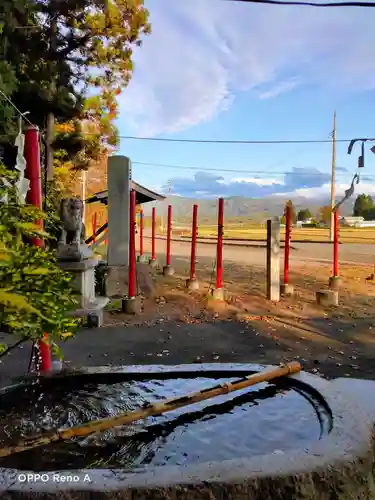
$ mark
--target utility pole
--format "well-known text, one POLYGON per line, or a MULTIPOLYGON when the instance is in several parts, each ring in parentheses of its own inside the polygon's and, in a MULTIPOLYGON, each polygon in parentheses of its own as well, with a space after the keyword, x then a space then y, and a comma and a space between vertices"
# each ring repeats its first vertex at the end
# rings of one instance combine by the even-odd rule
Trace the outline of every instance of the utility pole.
POLYGON ((332 136, 332 165, 331 188, 331 208, 330 231, 330 241, 333 242, 334 240, 334 215, 333 210, 335 206, 335 184, 336 162, 336 109, 334 112, 334 124, 332 136))

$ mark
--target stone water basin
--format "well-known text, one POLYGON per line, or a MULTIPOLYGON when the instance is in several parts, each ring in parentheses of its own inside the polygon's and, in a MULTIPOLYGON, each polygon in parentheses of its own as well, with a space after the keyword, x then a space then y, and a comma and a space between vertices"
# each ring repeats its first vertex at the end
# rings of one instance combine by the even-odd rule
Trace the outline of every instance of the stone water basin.
MULTIPOLYGON (((372 432, 371 408, 360 409, 358 403, 350 405, 352 395, 348 394, 344 399, 333 390, 335 383, 304 373, 221 396, 127 426, 121 427, 87 438, 47 446, 0 459, 1 484, 9 490, 60 492, 64 490, 111 491, 119 489, 133 492, 131 498, 143 498, 146 485, 150 490, 184 486, 188 491, 192 484, 206 485, 222 482, 234 485, 258 478, 275 476, 290 477, 325 465, 326 461, 339 460, 348 452, 338 449, 352 440, 358 441, 358 432, 366 427, 372 432), (43 474, 51 480, 19 482, 20 471, 43 474), (361 424, 351 436, 342 431, 348 418, 355 421, 361 424), (76 477, 76 481, 55 482, 51 479, 56 471, 76 477), (140 497, 133 491, 138 488, 143 491, 140 497), (90 479, 83 481, 84 474, 90 479)), ((261 366, 216 364, 212 365, 146 366, 92 368, 27 381, 3 390, 0 396, 0 445, 4 446, 17 439, 55 428, 67 427, 137 409, 145 403, 183 395, 227 381, 231 381, 265 368, 261 366)), ((231 498, 259 498, 255 496, 240 497, 232 493, 231 498)))

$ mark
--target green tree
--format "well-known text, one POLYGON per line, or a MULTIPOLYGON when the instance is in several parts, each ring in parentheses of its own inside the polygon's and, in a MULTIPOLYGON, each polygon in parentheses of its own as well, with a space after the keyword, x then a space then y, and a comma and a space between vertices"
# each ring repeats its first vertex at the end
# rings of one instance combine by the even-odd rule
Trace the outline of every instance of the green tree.
POLYGON ((353 209, 353 216, 361 216, 368 220, 372 218, 371 209, 372 211, 375 209, 375 205, 373 199, 370 195, 362 194, 358 195, 355 201, 353 209))
MULTIPOLYGON (((87 167, 87 158, 96 152, 101 154, 104 144, 111 146, 116 143, 116 132, 113 123, 117 110, 116 97, 129 82, 133 69, 132 60, 133 48, 140 46, 142 35, 149 33, 148 12, 144 7, 142 0, 27 0, 2 0, 0 8, 0 24, 2 28, 1 60, 6 61, 7 66, 0 70, 0 89, 9 96, 21 111, 30 111, 29 119, 43 130, 46 125, 47 116, 52 113, 57 123, 64 123, 71 120, 75 121, 73 131, 63 137, 58 137, 54 149, 66 151, 68 155, 72 155, 77 165, 87 167), (96 128, 96 133, 87 132, 87 121, 96 128), (85 101, 89 91, 92 96, 85 101)), ((6 123, 0 123, 0 135, 13 135, 16 125, 16 114, 12 111, 6 123)))
POLYGON ((309 209, 307 208, 299 210, 299 211, 297 215, 297 220, 300 221, 304 221, 308 219, 312 218, 312 215, 309 209))
POLYGON ((319 210, 317 216, 318 221, 323 223, 325 224, 329 224, 331 219, 331 207, 329 206, 321 206, 319 210))
MULTIPOLYGON (((58 354, 57 340, 65 339, 73 335, 81 321, 71 317, 67 314, 78 306, 76 294, 70 286, 71 276, 59 269, 51 251, 28 244, 27 239, 33 236, 48 238, 48 234, 41 230, 36 221, 45 218, 45 214, 33 206, 19 204, 14 184, 16 177, 16 173, 7 171, 0 163, 0 195, 2 199, 6 195, 7 201, 0 203, 0 281, 1 285, 0 294, 0 326, 24 340, 38 340, 47 332, 53 348, 58 354)), ((0 351, 6 350, 7 346, 1 345, 0 351)))

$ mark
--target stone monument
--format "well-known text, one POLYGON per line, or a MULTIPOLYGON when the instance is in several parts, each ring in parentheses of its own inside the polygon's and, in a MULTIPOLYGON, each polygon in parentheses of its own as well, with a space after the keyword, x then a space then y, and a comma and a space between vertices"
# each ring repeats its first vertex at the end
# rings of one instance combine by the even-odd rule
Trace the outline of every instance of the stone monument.
POLYGON ((80 293, 80 307, 72 315, 87 317, 88 326, 93 327, 100 327, 103 322, 103 310, 109 300, 107 297, 97 297, 95 294, 95 269, 99 263, 90 249, 85 242, 85 228, 83 222, 83 201, 77 198, 66 198, 61 201, 60 212, 60 217, 63 225, 57 251, 57 260, 60 268, 73 274, 74 278, 72 282, 73 287, 80 293))

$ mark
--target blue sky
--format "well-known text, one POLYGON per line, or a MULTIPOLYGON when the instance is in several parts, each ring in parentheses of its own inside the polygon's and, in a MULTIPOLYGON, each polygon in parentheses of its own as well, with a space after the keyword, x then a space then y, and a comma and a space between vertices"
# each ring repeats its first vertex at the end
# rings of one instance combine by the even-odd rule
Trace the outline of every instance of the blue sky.
MULTIPOLYGON (((135 68, 132 81, 120 98, 120 115, 118 124, 121 135, 218 140, 286 140, 327 139, 333 127, 333 110, 337 110, 337 139, 375 136, 374 104, 375 96, 375 34, 372 10, 354 8, 326 9, 258 5, 210 0, 145 0, 150 13, 153 32, 133 55, 135 68)), ((119 151, 133 159, 133 179, 156 190, 165 190, 168 184, 174 194, 193 196, 241 195, 259 197, 272 194, 289 193, 315 198, 329 192, 331 161, 331 144, 253 145, 172 143, 123 140, 119 151), (173 168, 156 164, 186 167, 173 168)), ((340 194, 348 187, 357 164, 359 145, 349 157, 346 144, 337 144, 337 190, 340 194)), ((375 194, 375 156, 369 152, 359 191, 375 194)))

